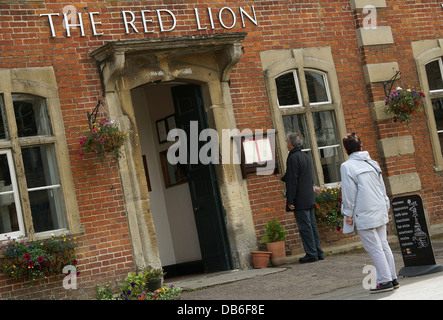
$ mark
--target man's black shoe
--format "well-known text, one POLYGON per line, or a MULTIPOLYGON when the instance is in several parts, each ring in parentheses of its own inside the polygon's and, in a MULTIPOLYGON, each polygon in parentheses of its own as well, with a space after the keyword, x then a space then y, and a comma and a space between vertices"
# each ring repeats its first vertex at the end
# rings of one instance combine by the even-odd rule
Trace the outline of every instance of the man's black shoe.
POLYGON ((305 257, 299 259, 299 263, 309 263, 318 261, 318 258, 316 257, 305 256, 305 257))

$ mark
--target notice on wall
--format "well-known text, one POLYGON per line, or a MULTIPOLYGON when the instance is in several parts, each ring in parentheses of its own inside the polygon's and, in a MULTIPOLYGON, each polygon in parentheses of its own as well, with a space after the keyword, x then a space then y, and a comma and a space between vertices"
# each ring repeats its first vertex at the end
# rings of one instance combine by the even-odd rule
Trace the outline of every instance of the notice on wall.
POLYGON ((408 195, 410 196, 397 197, 393 199, 392 207, 400 245, 405 267, 410 267, 430 265, 434 265, 436 264, 425 217, 422 199, 420 195, 408 195))
POLYGON ((262 139, 246 140, 243 143, 245 159, 245 163, 248 164, 259 163, 273 160, 273 152, 271 144, 270 138, 260 138, 262 139))

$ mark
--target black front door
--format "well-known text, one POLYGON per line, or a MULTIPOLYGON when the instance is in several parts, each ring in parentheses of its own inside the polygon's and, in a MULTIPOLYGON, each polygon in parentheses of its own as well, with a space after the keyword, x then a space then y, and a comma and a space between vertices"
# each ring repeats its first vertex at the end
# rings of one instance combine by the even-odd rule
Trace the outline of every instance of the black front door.
MULTIPOLYGON (((191 136, 191 126, 198 124, 198 135, 203 130, 208 128, 207 118, 203 105, 200 86, 190 84, 178 86, 172 88, 172 94, 174 103, 177 128, 183 129, 186 132, 188 140, 188 153, 187 162, 185 166, 189 184, 195 219, 203 261, 205 272, 212 272, 232 269, 232 261, 226 227, 225 214, 222 203, 217 178, 215 167, 212 163, 203 165, 198 158, 198 162, 190 160, 190 139, 196 139, 195 135, 191 136)), ((200 145, 208 143, 198 141, 200 151, 200 145)))

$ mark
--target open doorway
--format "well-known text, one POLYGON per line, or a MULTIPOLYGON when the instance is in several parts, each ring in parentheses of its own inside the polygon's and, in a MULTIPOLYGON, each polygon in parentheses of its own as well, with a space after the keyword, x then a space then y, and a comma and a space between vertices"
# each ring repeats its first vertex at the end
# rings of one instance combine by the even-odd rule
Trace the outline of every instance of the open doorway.
POLYGON ((187 131, 190 121, 199 121, 199 131, 208 127, 200 86, 177 82, 169 82, 158 84, 147 84, 131 90, 131 96, 134 109, 149 192, 152 216, 156 232, 161 263, 169 277, 191 274, 212 272, 232 269, 232 261, 226 229, 225 218, 216 173, 213 165, 186 164, 171 165, 167 160, 167 150, 175 143, 165 140, 168 130, 176 127, 187 131))

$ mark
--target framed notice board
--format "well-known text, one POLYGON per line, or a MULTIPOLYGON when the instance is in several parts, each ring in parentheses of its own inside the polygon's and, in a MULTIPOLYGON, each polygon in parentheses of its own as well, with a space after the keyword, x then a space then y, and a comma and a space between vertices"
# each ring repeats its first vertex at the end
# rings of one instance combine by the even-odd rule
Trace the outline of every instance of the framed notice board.
POLYGON ((237 146, 240 151, 241 159, 241 169, 243 178, 245 179, 249 173, 257 173, 258 168, 262 169, 264 174, 270 174, 278 172, 275 149, 275 131, 272 131, 272 135, 265 133, 245 135, 238 139, 238 137, 234 137, 238 144, 237 146))

